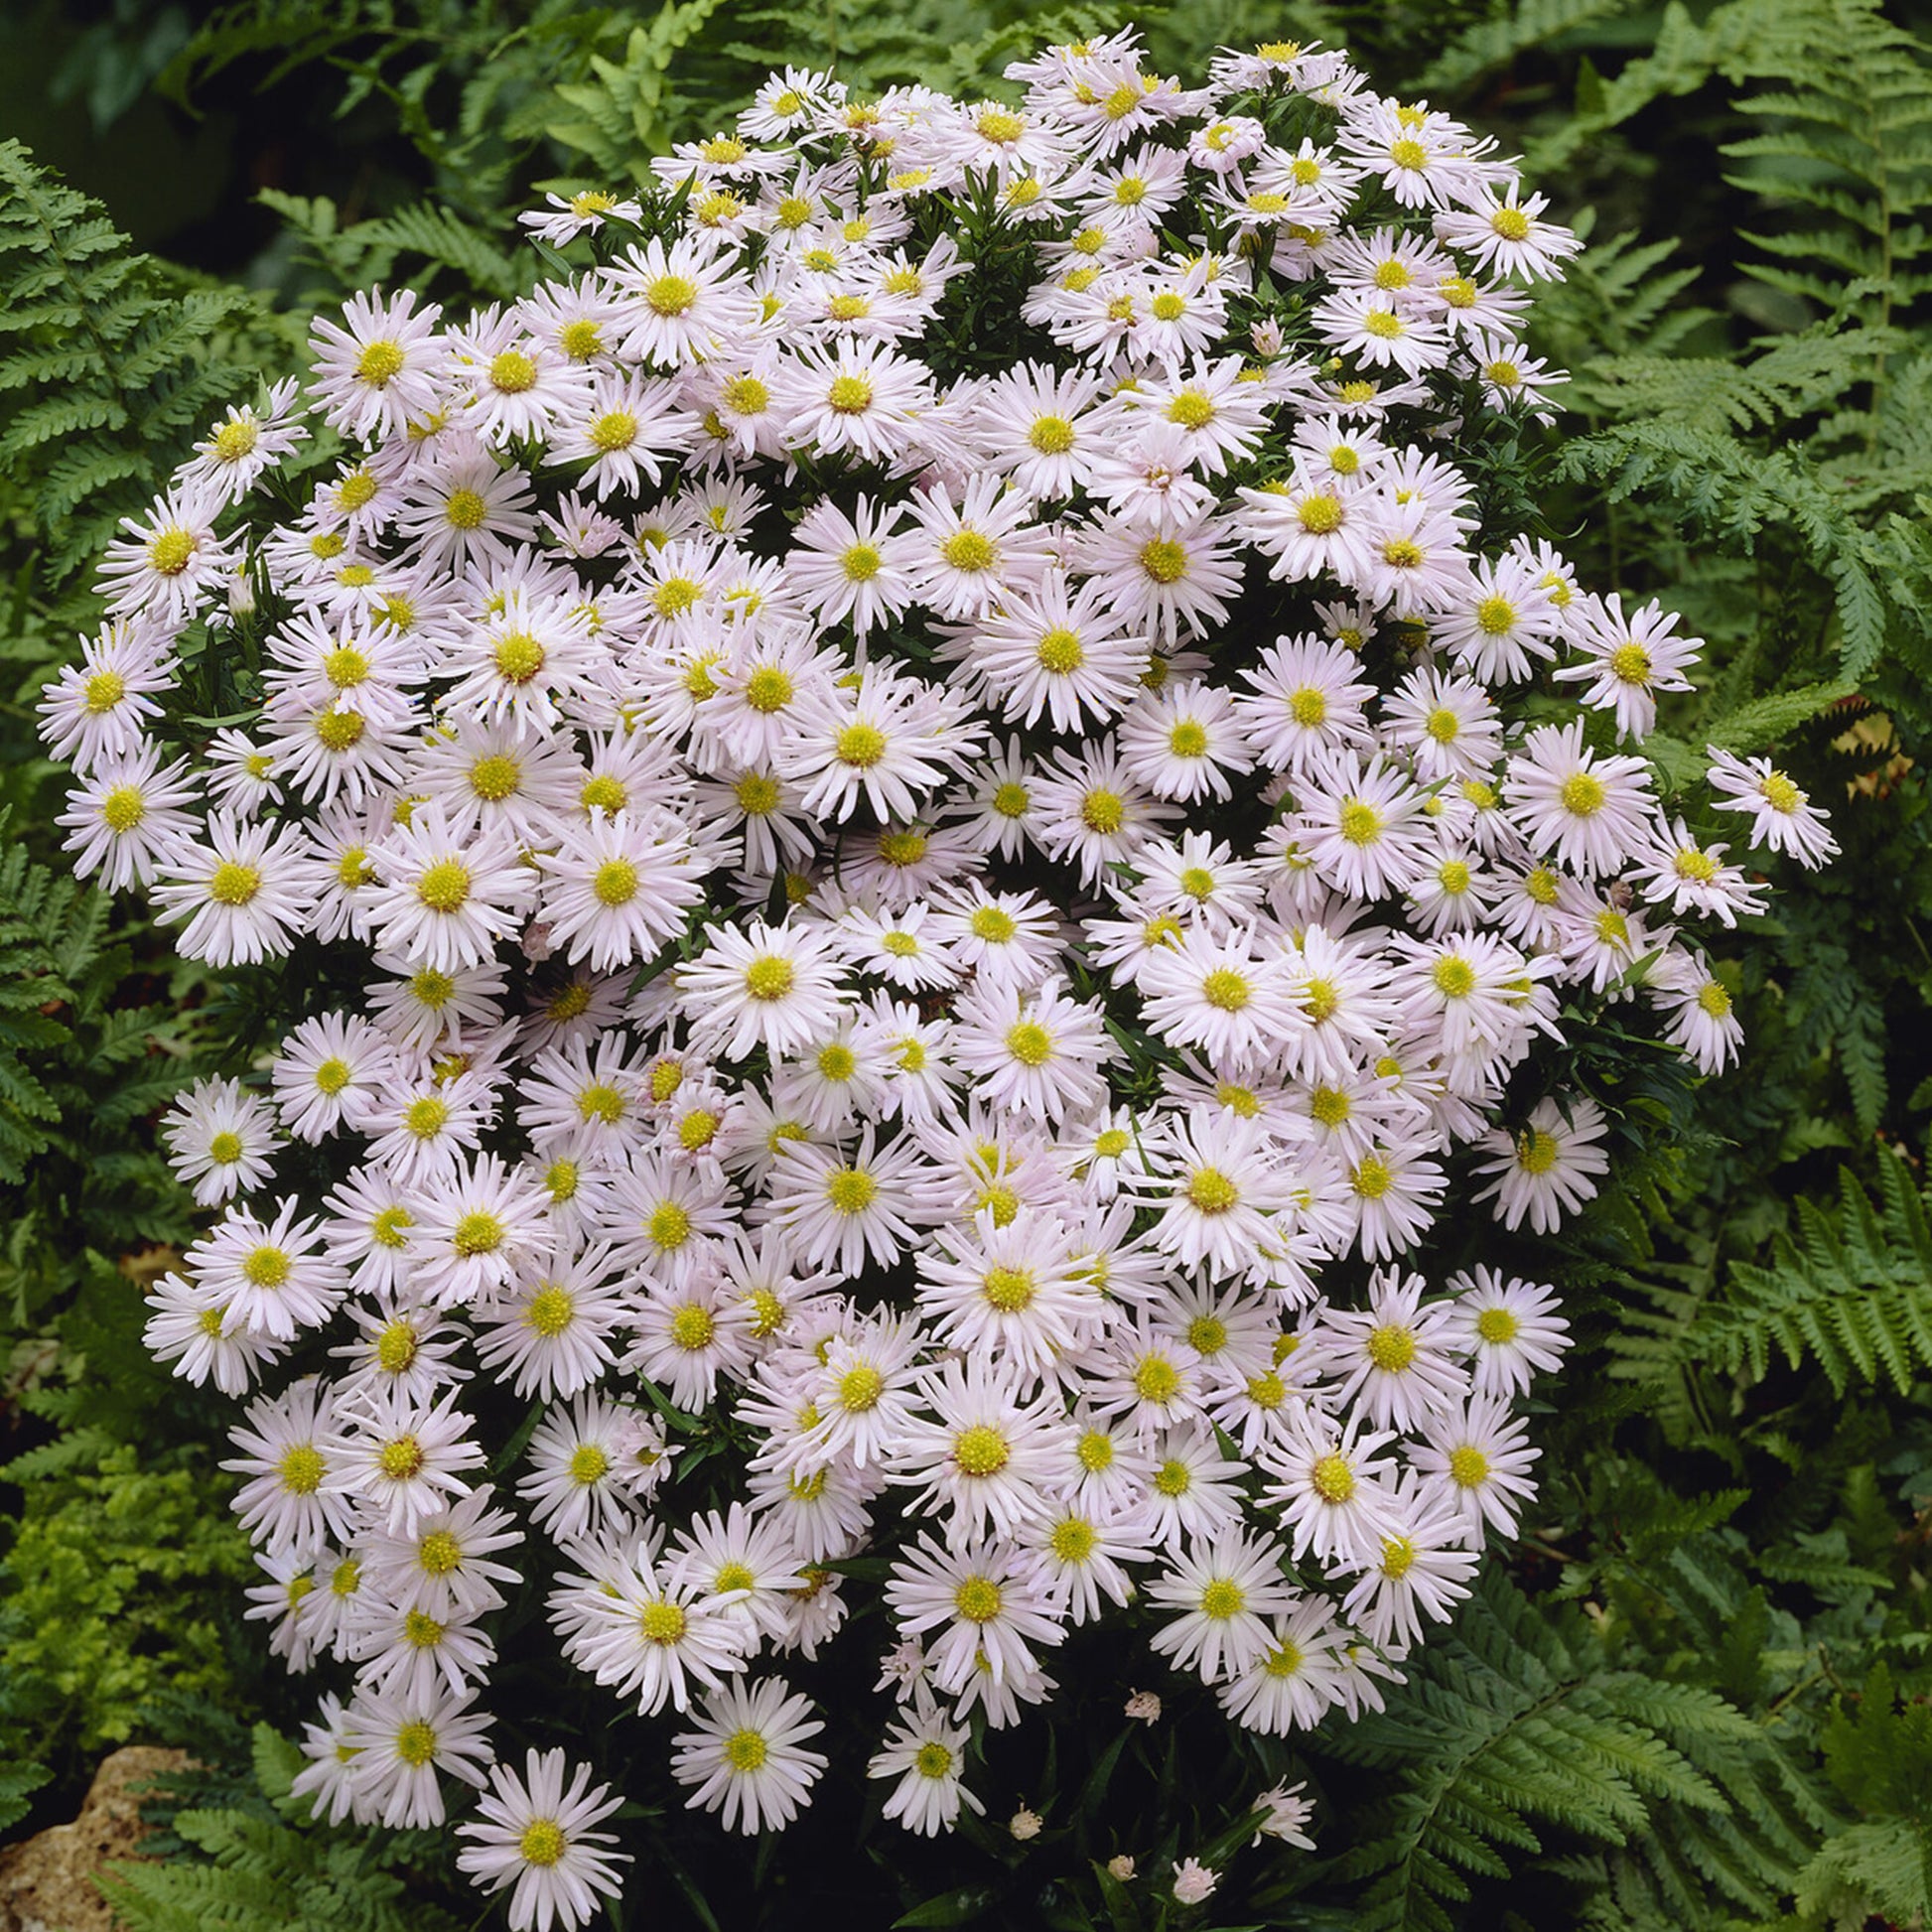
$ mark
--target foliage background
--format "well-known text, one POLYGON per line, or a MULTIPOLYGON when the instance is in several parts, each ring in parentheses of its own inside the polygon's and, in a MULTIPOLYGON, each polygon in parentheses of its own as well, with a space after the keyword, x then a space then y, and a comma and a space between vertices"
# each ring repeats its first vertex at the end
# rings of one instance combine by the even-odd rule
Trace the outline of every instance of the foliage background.
POLYGON ((1745 922, 1727 969, 1751 1037, 1742 1069, 1694 1092, 1639 1065, 1575 1069, 1655 1152, 1549 1258, 1583 1339, 1542 1418, 1544 1493, 1530 1529, 1377 1721, 1234 1753, 1175 1684, 1161 1727, 1128 1725, 1112 1693, 1069 1705, 1040 1755, 996 1754, 980 1781, 992 1822, 940 1847, 912 1846, 854 1793, 753 1863, 641 1792, 624 1827, 654 1870, 616 1923, 778 1928, 821 1922, 1099 1927, 1569 1928, 1922 1927, 1932 1915, 1932 1260, 1923 1172, 1932 1096, 1932 853, 1924 778, 1932 741, 1932 71, 1909 5, 1840 0, 1339 0, 1278 12, 1257 0, 1027 7, 1018 0, 669 0, 655 10, 537 0, 246 0, 207 13, 170 0, 17 1, 1 11, 0 296, 0 1839, 69 1816, 101 1752, 131 1738, 188 1745, 204 1768, 156 1799, 166 1862, 128 1870, 118 1897, 135 1928, 438 1927, 471 1921, 441 1835, 327 1833, 286 1797, 298 1704, 236 1606, 249 1560, 224 1511, 217 1409, 145 1364, 141 1292, 193 1227, 152 1131, 172 1088, 214 1063, 220 996, 137 919, 61 879, 57 780, 32 739, 32 694, 89 618, 88 558, 222 400, 299 364, 308 312, 379 274, 459 301, 513 294, 527 272, 508 222, 542 183, 629 181, 672 141, 710 131, 773 66, 832 63, 859 89, 916 78, 977 96, 1035 42, 1140 22, 1163 69, 1197 73, 1213 46, 1293 35, 1346 44, 1380 86, 1449 107, 1499 138, 1592 246, 1542 313, 1540 345, 1576 373, 1560 428, 1528 455, 1550 529, 1596 587, 1665 598, 1709 640, 1705 686, 1666 715, 1660 758, 1771 747, 1835 813, 1845 856, 1818 878, 1781 877, 1773 916, 1745 922), (1317 1854, 1248 1849, 1247 1799, 1283 1773, 1318 1794, 1317 1854), (1227 1865, 1221 1891, 1192 1913, 1164 1906, 1146 1875, 1188 1854, 1227 1865), (1024 1800, 1046 1828, 1023 1847, 998 1823, 1024 1800), (1122 1886, 1103 1866, 1126 1851, 1144 1878, 1122 1886))

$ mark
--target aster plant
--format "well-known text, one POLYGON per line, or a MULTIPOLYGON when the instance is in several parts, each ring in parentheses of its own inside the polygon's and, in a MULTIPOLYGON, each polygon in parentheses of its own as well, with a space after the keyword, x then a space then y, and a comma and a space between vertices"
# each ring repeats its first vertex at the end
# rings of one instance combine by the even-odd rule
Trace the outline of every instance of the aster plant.
MULTIPOLYGON (((1833 850, 1821 816, 1769 760, 1647 754, 1661 695, 1688 690, 1697 648, 1662 611, 1592 594, 1538 527, 1526 447, 1560 377, 1525 345, 1532 294, 1578 247, 1490 145, 1440 113, 1379 97, 1339 54, 1284 46, 1218 59, 1201 88, 1149 73, 1126 34, 1016 65, 1018 107, 906 89, 864 103, 823 73, 775 75, 732 131, 666 158, 649 196, 562 195, 527 217, 546 269, 528 297, 463 317, 374 289, 315 326, 313 374, 227 416, 101 566, 106 624, 43 699, 46 741, 76 772, 67 825, 77 871, 146 895, 182 949, 235 982, 236 1068, 188 1091, 164 1125, 181 1177, 218 1218, 154 1296, 148 1342, 181 1375, 245 1403, 228 1465, 264 1574, 252 1603, 291 1669, 327 1678, 302 1782, 329 1816, 419 1827, 464 1810, 462 1865, 525 1927, 583 1923, 624 1879, 612 1796, 563 1748, 496 1753, 491 1682, 503 1665, 574 1670, 645 1721, 670 1778, 728 1831, 793 1827, 825 1776, 874 1781, 885 1819, 935 1836, 984 1810, 972 1773, 987 1736, 1050 1710, 1081 1626, 1113 1624, 1251 1731, 1279 1738, 1375 1704, 1536 1493, 1525 1399, 1570 1339, 1557 1298, 1526 1259, 1604 1185, 1614 1125, 1574 1071, 1604 1040, 1721 1074, 1739 1032, 1698 934, 1764 903, 1724 837, 1818 864, 1833 850), (802 1668, 876 1701, 870 1755, 839 1762, 802 1668)), ((1241 1824, 1307 1847, 1308 1801, 1278 1787, 1241 1824)), ((1214 1874, 1187 1859, 1173 1893, 1204 1899, 1214 1874)))

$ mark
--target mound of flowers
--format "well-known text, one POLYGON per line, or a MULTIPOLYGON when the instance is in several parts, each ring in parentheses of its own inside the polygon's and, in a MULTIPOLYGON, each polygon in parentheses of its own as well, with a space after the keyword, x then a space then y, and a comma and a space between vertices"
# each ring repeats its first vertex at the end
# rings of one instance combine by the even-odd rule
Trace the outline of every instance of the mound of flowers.
MULTIPOLYGON (((192 1088, 164 1125, 179 1173, 216 1218, 153 1298, 149 1344, 179 1374, 245 1402, 230 1460, 276 1652, 326 1682, 302 1782, 332 1817, 428 1826, 468 1784, 464 1866, 523 1924, 582 1923, 621 1880, 609 1793, 559 1748, 497 1760, 489 1697, 504 1605, 534 1589, 541 1613, 520 1630, 660 1727, 671 1775, 736 1831, 786 1827, 828 1770, 823 1724, 786 1669, 852 1648, 886 1816, 930 1835, 971 1809, 978 1738, 1051 1704, 1069 1633, 1112 1619, 1250 1729, 1278 1735, 1371 1706, 1535 1493, 1524 1397, 1568 1341, 1554 1291, 1507 1265, 1599 1191, 1612 1124, 1563 1069, 1606 1026, 1723 1071, 1739 1037, 1724 983, 1693 935, 1763 904, 1724 833, 1818 864, 1832 841, 1803 792, 1762 759, 1647 759, 1660 695, 1686 690, 1696 647, 1662 611, 1592 594, 1539 531, 1519 450, 1560 380, 1524 344, 1531 294, 1579 245, 1467 127, 1376 95, 1338 54, 1280 46, 1218 60, 1201 88, 1151 73, 1125 35, 1016 65, 1017 107, 909 89, 862 102, 825 74, 775 75, 730 133, 676 152, 638 200, 586 192, 526 217, 544 272, 524 299, 461 317, 375 289, 314 327, 312 375, 227 416, 102 563, 106 623, 43 700, 46 742, 76 773, 67 825, 77 871, 139 893, 237 996, 234 1074, 192 1088)), ((1297 1843, 1307 1807, 1279 1790, 1257 1803, 1297 1843)))

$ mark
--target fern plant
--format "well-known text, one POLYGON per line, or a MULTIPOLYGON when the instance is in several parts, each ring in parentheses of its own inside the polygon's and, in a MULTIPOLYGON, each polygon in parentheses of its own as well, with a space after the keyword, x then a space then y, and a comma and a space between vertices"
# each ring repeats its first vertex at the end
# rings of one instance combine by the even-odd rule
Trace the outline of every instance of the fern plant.
POLYGON ((1506 1879, 1514 1857, 1536 1856, 1557 1836, 1628 1852, 1660 1894, 1688 1903, 1687 1924, 1709 1924, 1714 1902, 1760 1914, 1771 1910, 1807 1847, 1802 1822, 1819 1811, 1751 1720, 1709 1688, 1610 1666, 1584 1616, 1534 1604, 1504 1579, 1481 1584, 1446 1640, 1433 1645, 1406 1694, 1385 1713, 1322 1740, 1328 1751, 1385 1779, 1332 1876, 1356 1886, 1353 1923, 1368 1932, 1449 1932, 1475 1878, 1506 1879))
POLYGON ((0 1195, 9 1210, 0 1281, 11 1291, 11 1316, 23 1325, 84 1263, 69 1250, 64 1264, 48 1253, 49 1242, 65 1248, 71 1227, 84 1226, 102 1244, 132 1246, 188 1236, 187 1200, 155 1151, 147 1124, 188 1075, 199 1035, 200 1020, 137 976, 132 932, 112 930, 107 898, 33 859, 25 847, 12 843, 0 856, 0 1195))
POLYGON ((309 293, 318 306, 340 297, 343 290, 394 279, 400 266, 407 266, 410 285, 424 288, 439 282, 483 299, 506 300, 526 291, 536 267, 529 248, 513 254, 450 209, 422 202, 393 214, 344 224, 337 205, 327 197, 305 198, 265 189, 257 199, 282 217, 307 263, 322 270, 327 280, 309 293))
POLYGON ((119 1923, 131 1932, 287 1932, 292 1928, 328 1926, 344 1932, 457 1932, 461 1922, 422 1895, 419 1870, 431 1852, 430 1834, 346 1834, 316 1825, 307 1800, 291 1795, 291 1780, 304 1761, 299 1751, 265 1723, 253 1727, 253 1788, 227 1794, 228 1803, 199 1809, 177 1803, 160 1807, 160 1817, 179 1852, 166 1863, 125 1863, 111 1868, 101 1884, 119 1923))
POLYGON ((1791 1367, 1813 1363, 1840 1395, 1855 1383, 1888 1381, 1903 1395, 1932 1365, 1932 1237, 1923 1200, 1901 1157, 1887 1154, 1877 1162, 1878 1193, 1876 1204, 1850 1170, 1841 1170, 1839 1206, 1836 1215, 1808 1200, 1797 1203, 1797 1238, 1780 1232, 1766 1265, 1737 1262, 1729 1271, 1729 1296, 1706 1310, 1687 1337, 1689 1352, 1729 1372, 1762 1381, 1779 1353, 1791 1367))
POLYGON ((225 354, 238 333, 274 333, 258 301, 232 286, 202 284, 131 248, 104 209, 36 165, 19 141, 0 142, 0 470, 15 500, 31 514, 42 537, 42 581, 59 589, 97 554, 124 514, 141 506, 153 483, 221 406, 257 384, 260 359, 225 354))

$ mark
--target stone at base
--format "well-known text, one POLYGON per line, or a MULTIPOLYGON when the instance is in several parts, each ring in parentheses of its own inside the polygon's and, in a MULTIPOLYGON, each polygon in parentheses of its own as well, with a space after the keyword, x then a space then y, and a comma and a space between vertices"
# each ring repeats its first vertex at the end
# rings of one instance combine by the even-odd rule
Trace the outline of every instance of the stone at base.
POLYGON ((23 1843, 0 1850, 0 1932, 112 1932, 114 1918, 92 1879, 108 1862, 136 1856, 143 1833, 135 1792, 163 1773, 179 1770, 189 1762, 186 1751, 131 1745, 114 1752, 100 1763, 78 1816, 72 1823, 50 1828, 23 1843))

